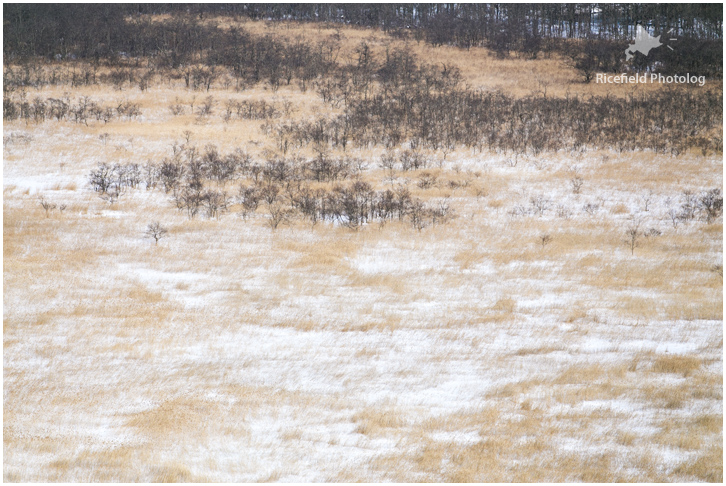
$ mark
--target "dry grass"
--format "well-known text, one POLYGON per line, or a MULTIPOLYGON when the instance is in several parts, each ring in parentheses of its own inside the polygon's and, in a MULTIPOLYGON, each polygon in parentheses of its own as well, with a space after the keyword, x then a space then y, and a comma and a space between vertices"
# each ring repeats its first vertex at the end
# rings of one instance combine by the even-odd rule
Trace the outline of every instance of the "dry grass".
POLYGON ((683 464, 678 467, 675 472, 689 477, 694 477, 699 480, 707 482, 723 483, 723 449, 720 445, 709 449, 694 461, 683 464))
POLYGON ((696 357, 688 356, 680 356, 674 355, 672 356, 658 356, 655 360, 652 366, 652 371, 659 373, 671 373, 680 374, 686 377, 699 369, 702 365, 702 360, 696 357))
POLYGON ((366 435, 374 435, 385 434, 388 429, 399 429, 406 425, 406 421, 401 417, 400 412, 390 408, 381 410, 368 408, 360 411, 353 416, 353 420, 357 425, 355 432, 366 435))
POLYGON ((516 351, 515 355, 520 356, 547 354, 554 352, 563 350, 563 348, 556 346, 546 345, 544 346, 530 347, 522 348, 516 351))
POLYGON ((177 399, 164 402, 153 409, 136 414, 128 420, 128 425, 138 428, 141 433, 152 436, 167 438, 174 435, 186 435, 192 433, 198 435, 207 419, 218 414, 219 410, 215 405, 202 402, 183 399, 177 399))
MULTIPOLYGON (((215 144, 223 154, 239 146, 261 161, 274 146, 255 121, 223 121, 218 113, 225 100, 254 99, 293 104, 290 121, 332 112, 314 92, 285 87, 274 93, 259 85, 240 92, 213 87, 218 114, 201 121, 189 113, 173 117, 167 106, 177 98, 187 105, 206 96, 175 85, 152 85, 148 92, 104 86, 43 88, 38 94, 112 100, 128 98, 142 105, 147 122, 4 124, 4 480, 9 482, 324 481, 499 482, 722 481, 722 279, 710 269, 722 261, 723 224, 695 221, 674 227, 666 216, 683 192, 722 186, 721 161, 693 154, 665 158, 646 151, 620 154, 605 151, 547 154, 509 166, 504 155, 459 150, 428 172, 438 175, 438 184, 425 190, 416 186, 420 171, 398 172, 395 179, 424 200, 450 195, 457 218, 442 226, 416 231, 403 222, 365 226, 355 231, 328 223, 309 224, 299 220, 271 232, 263 209, 246 220, 235 214, 191 221, 175 210, 163 191, 131 190, 111 206, 90 190, 86 176, 97 163, 160 161, 189 129, 195 147, 215 144), (642 239, 632 256, 622 239, 631 213, 663 234, 642 239), (553 204, 541 215, 510 216, 511 209, 545 193, 553 204), (141 235, 150 220, 164 221, 171 233, 156 247, 141 235), (577 165, 585 182, 581 194, 571 194, 571 166, 577 165), (46 215, 38 201, 40 196, 69 207, 46 215), (648 212, 640 210, 645 189, 655 192, 648 212), (554 237, 545 248, 536 243, 544 232, 554 237), (582 210, 585 203, 600 204, 594 215, 582 210)), ((420 59, 458 65, 468 85, 524 96, 548 86, 548 95, 603 94, 606 87, 572 82, 576 75, 555 59, 496 59, 483 49, 433 48, 408 42, 420 59)), ((253 32, 323 40, 339 32, 343 60, 364 40, 379 54, 405 44, 377 30, 248 21, 243 26, 253 32)), ((382 148, 351 148, 345 153, 371 162, 361 177, 378 190, 392 186, 376 165, 382 148)), ((615 97, 627 93, 607 86, 615 97)), ((309 157, 310 147, 294 152, 309 157)), ((224 188, 235 194, 237 182, 224 188)))

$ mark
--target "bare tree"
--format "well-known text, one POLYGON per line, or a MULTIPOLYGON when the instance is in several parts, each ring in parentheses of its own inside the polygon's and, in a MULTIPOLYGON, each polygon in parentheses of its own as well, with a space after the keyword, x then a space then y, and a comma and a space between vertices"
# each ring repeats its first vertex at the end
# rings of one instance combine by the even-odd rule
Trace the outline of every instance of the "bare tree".
POLYGON ((99 195, 100 198, 112 205, 119 199, 123 192, 123 188, 118 187, 114 187, 114 188, 106 192, 99 195))
POLYGON ((391 183, 395 180, 395 166, 396 162, 394 157, 390 154, 386 153, 381 155, 380 158, 379 167, 385 171, 388 179, 391 183))
POLYGON ((720 189, 717 188, 706 192, 701 195, 698 200, 698 206, 705 212, 707 224, 710 224, 723 213, 723 199, 720 189))
POLYGON ((572 217, 573 213, 573 211, 569 208, 563 205, 558 205, 557 208, 557 216, 564 219, 568 220, 572 217))
POLYGON ((98 169, 90 173, 89 177, 89 181, 95 191, 104 193, 108 190, 112 183, 113 175, 113 169, 106 164, 99 164, 98 169))
POLYGON ((229 199, 224 191, 213 191, 209 190, 204 194, 203 199, 207 212, 207 216, 210 218, 215 218, 219 219, 220 214, 227 211, 229 203, 229 199))
POLYGON ((182 104, 180 102, 178 98, 175 98, 175 101, 171 104, 169 106, 169 110, 171 111, 172 115, 177 116, 182 115, 184 112, 184 108, 182 104))
POLYGON ((599 208, 600 208, 599 204, 593 203, 586 203, 583 207, 583 211, 591 215, 593 215, 598 212, 599 208))
POLYGON ((267 222, 274 231, 281 224, 290 224, 293 215, 293 211, 290 207, 285 207, 279 203, 268 204, 268 209, 270 213, 270 220, 267 222))
POLYGON ((158 241, 162 238, 166 236, 168 232, 168 229, 164 227, 158 222, 153 222, 148 225, 144 235, 149 238, 153 238, 155 241, 155 245, 158 245, 158 241))
POLYGON ((198 112, 198 121, 212 114, 213 112, 214 101, 214 97, 210 95, 206 97, 204 101, 200 106, 198 112))
POLYGON ((711 267, 711 271, 716 274, 723 280, 723 265, 721 264, 716 264, 711 267))
POLYGON ((535 212, 540 216, 548 209, 550 204, 550 200, 543 195, 539 195, 531 197, 530 202, 535 212))
POLYGON ((249 187, 245 186, 241 186, 237 197, 237 201, 242 207, 242 212, 241 212, 243 219, 247 218, 249 214, 254 213, 258 208, 261 197, 260 191, 258 187, 254 186, 249 187))
POLYGON ((580 192, 584 182, 582 178, 578 176, 574 176, 570 181, 572 188, 574 194, 580 194, 580 192))
POLYGON ((542 249, 551 242, 553 238, 550 234, 542 234, 538 236, 538 241, 542 248, 542 249))
POLYGON ((417 229, 419 232, 426 227, 429 223, 430 210, 422 201, 418 199, 414 199, 411 203, 410 210, 410 215, 411 223, 415 229, 417 229))
POLYGON ((46 200, 45 199, 45 198, 41 196, 40 201, 40 205, 42 206, 46 213, 46 217, 50 217, 49 216, 50 211, 56 209, 57 205, 46 200))
POLYGON ((639 246, 639 239, 641 235, 639 228, 641 223, 639 219, 633 219, 630 226, 626 230, 626 238, 625 242, 631 250, 631 255, 634 254, 634 249, 639 246))
POLYGON ((444 224, 455 215, 450 207, 449 200, 448 196, 442 200, 438 201, 438 203, 432 208, 430 210, 433 225, 440 224, 444 224))
POLYGON ((689 221, 694 219, 698 208, 698 198, 695 193, 689 190, 684 190, 682 194, 683 202, 681 208, 680 219, 685 221, 689 221))
POLYGON ((652 201, 653 197, 654 194, 652 190, 648 190, 648 192, 642 195, 641 198, 643 202, 643 209, 646 213, 647 212, 649 211, 649 206, 652 201))
POLYGON ((417 184, 419 188, 423 189, 427 189, 435 186, 437 180, 437 176, 428 172, 424 172, 419 175, 417 184))
POLYGON ((671 221, 674 228, 677 228, 678 224, 680 220, 680 216, 679 212, 675 209, 671 208, 672 209, 669 209, 667 214, 671 221))

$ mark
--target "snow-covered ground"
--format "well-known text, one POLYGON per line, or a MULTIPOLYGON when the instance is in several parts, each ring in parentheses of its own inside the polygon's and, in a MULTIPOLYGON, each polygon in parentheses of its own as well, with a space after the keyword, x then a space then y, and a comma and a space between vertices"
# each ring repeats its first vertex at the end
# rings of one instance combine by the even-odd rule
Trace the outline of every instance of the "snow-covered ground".
MULTIPOLYGON (((467 178, 470 186, 449 190, 442 184, 434 191, 449 193, 456 220, 419 232, 403 224, 370 225, 355 231, 323 223, 313 228, 303 221, 271 231, 261 210, 246 221, 233 212, 215 220, 188 220, 161 190, 131 189, 112 205, 100 199, 88 185, 87 175, 99 162, 160 161, 183 128, 142 131, 134 124, 170 122, 166 111, 158 108, 139 120, 106 127, 52 122, 36 125, 6 123, 4 131, 4 478, 8 481, 432 481, 700 480, 722 449, 722 277, 711 269, 722 262, 722 221, 673 224, 666 213, 679 206, 682 192, 722 187, 722 161, 716 156, 661 157, 648 153, 553 154, 511 165, 503 155, 463 153, 449 155, 438 180, 467 178), (624 232, 633 216, 662 235, 641 238, 632 255, 624 232), (148 223, 159 220, 171 230, 157 245, 142 235, 148 223), (550 200, 543 214, 517 212, 539 194, 550 200), (569 181, 574 165, 585 182, 581 194, 573 194, 569 181), (46 213, 38 202, 41 196, 68 209, 46 213), (553 241, 544 247, 537 239, 547 232, 553 241), (101 130, 113 133, 106 144, 98 138, 101 130), (475 195, 472 186, 484 187, 486 195, 475 195)), ((238 141, 206 126, 194 143, 216 143, 227 153, 238 141)), ((383 176, 370 168, 370 178, 384 188, 383 176)))

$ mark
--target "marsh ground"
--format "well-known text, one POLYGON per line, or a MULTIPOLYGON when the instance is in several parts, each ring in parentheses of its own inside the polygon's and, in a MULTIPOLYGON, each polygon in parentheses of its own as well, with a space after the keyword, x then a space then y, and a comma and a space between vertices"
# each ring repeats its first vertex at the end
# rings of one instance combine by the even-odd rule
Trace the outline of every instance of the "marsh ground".
MULTIPOLYGON (((405 222, 366 225, 355 231, 325 221, 313 226, 299 219, 272 231, 262 209, 244 220, 234 208, 222 217, 190 219, 176 209, 163 190, 130 189, 112 204, 98 197, 87 181, 97 163, 141 163, 169 156, 173 143, 215 144, 224 154, 240 146, 258 159, 275 148, 258 121, 223 120, 226 99, 290 103, 292 119, 331 109, 313 92, 284 86, 274 92, 260 85, 239 92, 216 85, 208 93, 191 92, 182 85, 157 82, 143 92, 134 87, 42 88, 28 94, 140 103, 141 117, 80 125, 69 121, 5 122, 3 151, 4 333, 4 477, 5 481, 722 481, 722 272, 722 220, 673 223, 668 213, 682 204, 683 192, 722 188, 722 156, 690 152, 675 156, 593 150, 524 157, 463 150, 431 154, 436 184, 423 189, 416 184, 422 171, 396 171, 392 177, 377 166, 380 150, 350 148, 349 153, 369 163, 360 176, 379 189, 403 184, 424 201, 448 197, 456 219, 417 231, 405 222), (170 231, 157 245, 142 234, 151 221, 161 221, 170 231), (216 111, 201 119, 186 106, 213 95, 216 111), (635 218, 646 232, 631 253, 625 232, 635 218), (532 199, 542 195, 548 202, 543 212, 533 210, 532 199), (38 198, 66 207, 45 212, 38 198), (177 100, 187 109, 174 116, 168 107, 177 100), (572 190, 573 173, 584 181, 579 194, 572 190)), ((554 60, 495 60, 484 50, 434 49, 412 43, 419 56, 459 63, 467 83, 524 95, 547 86, 551 95, 606 89, 576 82, 577 76, 554 60)), ((342 57, 365 37, 379 51, 392 41, 373 31, 343 29, 342 57)), ((283 35, 327 36, 334 32, 293 25, 287 28, 259 22, 246 27, 283 35)))

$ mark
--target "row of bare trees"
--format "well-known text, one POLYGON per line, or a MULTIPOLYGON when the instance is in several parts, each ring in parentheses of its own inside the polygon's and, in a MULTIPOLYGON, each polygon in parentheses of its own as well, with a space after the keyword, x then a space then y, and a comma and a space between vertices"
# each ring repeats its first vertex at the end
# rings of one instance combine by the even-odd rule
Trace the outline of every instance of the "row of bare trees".
MULTIPOLYGON (((687 223, 698 220, 711 224, 723 215, 723 198, 721 189, 716 188, 708 190, 703 190, 699 192, 688 190, 683 191, 680 197, 680 205, 672 208, 672 200, 669 196, 666 201, 668 208, 663 218, 670 221, 674 228, 683 223, 687 223)), ((570 219, 573 215, 572 209, 562 204, 556 206, 552 200, 543 194, 530 196, 529 205, 519 204, 513 206, 507 213, 512 217, 536 216, 541 217, 552 210, 559 218, 570 219)), ((587 202, 582 205, 582 211, 591 216, 596 215, 601 209, 601 202, 587 202)), ((654 192, 650 191, 642 196, 642 212, 647 213, 654 198, 654 192)))
MULTIPOLYGON (((143 185, 150 190, 160 186, 167 193, 174 192, 186 182, 215 182, 219 187, 230 181, 247 179, 257 184, 283 184, 307 182, 321 183, 338 182, 357 177, 368 169, 368 163, 357 157, 331 155, 325 148, 318 149, 313 157, 307 158, 274 154, 269 155, 264 162, 255 160, 247 153, 239 149, 225 155, 220 154, 215 146, 209 145, 200 150, 193 146, 174 144, 173 155, 164 159, 159 163, 101 164, 89 176, 90 185, 101 194, 111 189, 135 188, 143 185)), ((397 153, 392 152, 381 155, 378 165, 392 181, 397 170, 407 171, 426 168, 431 162, 430 157, 420 151, 404 150, 397 153)), ((422 173, 418 185, 423 188, 431 187, 436 179, 428 173, 422 173)))
MULTIPOLYGON (((220 81, 228 87, 233 86, 238 89, 265 81, 275 90, 294 81, 304 91, 310 83, 336 65, 339 42, 334 38, 313 42, 299 38, 288 42, 269 35, 252 35, 238 28, 221 28, 214 24, 198 22, 188 17, 177 16, 171 20, 158 22, 136 17, 129 21, 123 19, 108 28, 105 40, 92 46, 76 46, 69 48, 77 52, 67 52, 68 45, 53 45, 61 40, 53 37, 44 40, 47 45, 31 47, 6 35, 6 58, 16 63, 13 67, 5 66, 4 74, 6 89, 57 84, 84 85, 107 82, 121 89, 125 86, 136 86, 144 90, 150 78, 157 74, 168 78, 184 80, 185 86, 193 90, 209 90, 214 83, 220 81), (78 60, 92 61, 76 68, 78 60), (47 65, 37 55, 53 63, 47 65), (114 35, 118 28, 125 33, 114 35)), ((83 26, 72 23, 63 28, 75 27, 80 36, 84 36, 83 26)))
POLYGON ((322 187, 315 188, 308 184, 290 183, 283 185, 274 183, 258 185, 241 185, 237 199, 243 216, 247 217, 263 206, 269 214, 269 223, 274 229, 283 223, 289 223, 292 218, 301 217, 312 225, 327 221, 354 229, 364 225, 376 222, 381 225, 393 220, 407 221, 419 231, 428 226, 446 223, 454 214, 447 199, 431 202, 425 202, 413 196, 405 186, 400 185, 394 189, 374 190, 370 184, 359 179, 346 184, 336 184, 330 189, 322 187))
POLYGON ((19 99, 14 100, 6 96, 3 100, 3 117, 6 121, 19 119, 29 122, 39 123, 48 120, 67 120, 88 125, 89 120, 103 121, 105 123, 115 119, 124 119, 131 120, 141 115, 140 104, 126 100, 122 100, 112 105, 103 105, 84 95, 73 102, 67 95, 61 98, 46 98, 36 97, 31 101, 23 94, 19 99))
MULTIPOLYGON (((313 225, 325 221, 353 228, 376 222, 382 225, 391 220, 407 221, 419 231, 430 225, 443 224, 454 215, 447 198, 430 204, 412 196, 405 185, 377 191, 368 183, 358 177, 366 167, 359 159, 332 157, 322 150, 313 159, 279 156, 272 156, 264 163, 257 162, 240 149, 222 156, 213 145, 200 151, 194 147, 175 147, 174 155, 158 163, 101 164, 89 174, 89 184, 103 198, 113 203, 129 188, 161 189, 168 194, 176 207, 190 218, 203 214, 210 218, 218 218, 235 206, 245 219, 263 208, 271 227, 275 228, 296 218, 307 220, 313 225), (231 197, 226 190, 229 182, 242 181, 235 197, 231 197), (333 183, 332 187, 321 183, 333 183)), ((401 166, 420 156, 405 150, 400 156, 401 166)), ((392 155, 383 155, 381 164, 390 164, 394 159, 392 155)), ((419 187, 426 188, 421 181, 431 179, 428 174, 419 181, 419 187)))
POLYGON ((312 144, 324 144, 345 150, 349 145, 361 147, 384 146, 390 149, 407 143, 411 148, 427 148, 449 152, 460 146, 504 153, 538 155, 542 153, 593 147, 621 152, 647 149, 656 153, 676 155, 690 149, 696 149, 704 153, 723 152, 723 138, 718 136, 704 137, 722 124, 722 94, 714 91, 645 93, 624 98, 602 97, 580 97, 558 98, 531 96, 517 99, 501 93, 483 93, 464 90, 433 94, 418 90, 416 85, 392 94, 378 94, 367 99, 352 100, 343 114, 298 122, 290 121, 262 126, 282 151, 312 144))

